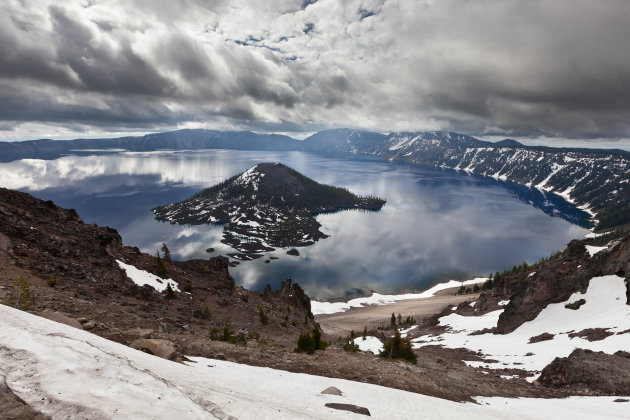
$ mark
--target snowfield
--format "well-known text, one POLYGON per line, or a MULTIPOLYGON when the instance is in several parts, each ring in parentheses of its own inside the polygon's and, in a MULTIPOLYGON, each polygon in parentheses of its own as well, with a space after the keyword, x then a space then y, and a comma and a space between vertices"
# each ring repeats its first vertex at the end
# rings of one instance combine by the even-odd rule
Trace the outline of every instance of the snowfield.
POLYGON ((170 283, 171 287, 174 291, 179 292, 178 283, 171 279, 163 279, 158 276, 144 270, 139 269, 134 266, 125 263, 119 260, 116 260, 121 269, 125 270, 127 277, 133 281, 136 285, 140 286, 149 285, 159 292, 163 292, 167 288, 167 284, 170 283))
POLYGON ((413 340, 414 348, 419 349, 428 344, 438 344, 448 348, 465 348, 483 353, 485 358, 498 362, 483 361, 465 362, 472 366, 481 366, 492 369, 512 368, 528 370, 535 376, 528 377, 533 381, 539 372, 556 357, 566 357, 576 348, 588 349, 612 354, 617 351, 630 349, 630 306, 626 304, 626 290, 624 278, 613 275, 592 278, 585 294, 575 293, 565 302, 549 305, 541 311, 535 319, 525 323, 511 333, 503 335, 496 334, 468 335, 472 332, 495 327, 502 310, 493 311, 480 316, 464 316, 457 314, 450 314, 439 319, 439 324, 448 327, 447 332, 437 336, 422 336, 413 340), (589 328, 607 328, 614 333, 603 340, 590 342, 584 338, 577 337, 569 338, 569 333, 576 333, 589 328), (553 339, 530 344, 528 339, 543 333, 555 334, 553 339), (587 302, 576 310, 565 308, 565 304, 574 302, 583 299, 587 302))
POLYGON ((0 304, 0 377, 14 393, 34 408, 57 419, 78 418, 151 419, 208 419, 213 418, 272 419, 320 418, 364 419, 368 417, 325 407, 328 402, 355 404, 369 409, 373 419, 461 418, 472 419, 556 419, 560 417, 576 419, 611 418, 627 418, 627 404, 612 402, 618 397, 577 397, 558 400, 491 398, 477 398, 480 404, 460 403, 364 383, 282 371, 202 358, 191 358, 192 362, 181 364, 158 358, 80 330, 5 306, 0 304), (342 396, 320 394, 328 386, 335 386, 343 392, 342 396))
POLYGON ((438 292, 446 289, 483 283, 489 278, 477 278, 461 282, 454 280, 444 283, 440 283, 421 293, 415 293, 395 295, 385 295, 374 293, 370 297, 365 297, 352 299, 347 302, 326 302, 314 300, 311 301, 311 310, 314 315, 329 314, 344 312, 354 307, 370 306, 375 305, 385 305, 392 304, 398 301, 414 299, 422 299, 432 297, 438 292))

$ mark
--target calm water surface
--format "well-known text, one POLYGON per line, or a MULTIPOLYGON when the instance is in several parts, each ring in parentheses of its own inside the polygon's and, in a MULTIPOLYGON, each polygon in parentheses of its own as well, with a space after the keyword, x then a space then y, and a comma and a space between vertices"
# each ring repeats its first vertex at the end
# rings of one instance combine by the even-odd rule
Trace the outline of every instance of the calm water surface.
POLYGON ((3 186, 29 192, 38 197, 52 200, 64 207, 75 208, 85 222, 111 226, 119 231, 125 244, 138 246, 141 250, 152 254, 166 241, 175 259, 205 258, 234 251, 220 242, 222 226, 178 226, 155 221, 150 208, 181 200, 204 188, 219 182, 260 162, 275 161, 281 162, 322 183, 346 187, 360 195, 372 194, 388 199, 385 207, 378 213, 347 211, 316 216, 330 237, 300 251, 300 257, 290 257, 282 250, 267 254, 281 258, 265 265, 263 259, 244 263, 230 270, 237 282, 248 288, 260 290, 269 282, 275 289, 287 276, 299 282, 311 296, 326 297, 364 293, 369 291, 388 292, 424 288, 438 281, 450 279, 463 279, 504 269, 522 261, 532 262, 566 245, 571 239, 583 236, 587 231, 558 217, 552 217, 527 202, 545 205, 557 214, 564 203, 554 196, 541 199, 523 196, 523 189, 500 182, 445 170, 394 164, 379 160, 346 160, 298 152, 253 152, 212 150, 187 152, 116 153, 86 156, 68 156, 52 161, 22 160, 0 165, 0 176, 3 186), (209 247, 216 248, 214 255, 204 252, 209 247))

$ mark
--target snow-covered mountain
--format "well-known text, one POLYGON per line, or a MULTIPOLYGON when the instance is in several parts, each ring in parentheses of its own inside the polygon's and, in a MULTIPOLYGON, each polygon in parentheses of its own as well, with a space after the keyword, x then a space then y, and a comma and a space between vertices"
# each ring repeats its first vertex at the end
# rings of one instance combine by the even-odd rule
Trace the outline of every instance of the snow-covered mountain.
POLYGON ((596 216, 598 229, 612 228, 630 222, 630 214, 627 210, 630 206, 630 153, 621 151, 517 146, 513 142, 506 147, 456 133, 431 131, 411 133, 393 133, 387 136, 384 142, 375 148, 360 151, 383 156, 390 160, 459 170, 519 184, 557 194, 596 216))

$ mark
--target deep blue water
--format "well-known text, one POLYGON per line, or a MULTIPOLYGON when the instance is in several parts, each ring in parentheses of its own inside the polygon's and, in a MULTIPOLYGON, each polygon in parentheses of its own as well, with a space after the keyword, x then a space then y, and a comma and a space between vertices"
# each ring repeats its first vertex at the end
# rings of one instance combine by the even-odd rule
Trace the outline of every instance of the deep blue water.
POLYGON ((347 211, 316 216, 330 237, 300 251, 300 257, 290 257, 281 249, 267 255, 281 258, 265 265, 263 259, 244 263, 230 269, 238 284, 260 290, 269 282, 276 288, 287 276, 299 282, 311 296, 327 297, 366 292, 372 289, 382 293, 424 288, 438 281, 464 278, 502 270, 522 261, 533 262, 566 245, 571 239, 584 236, 586 230, 559 217, 553 217, 543 212, 577 219, 582 214, 558 197, 493 180, 447 170, 394 164, 374 159, 347 160, 299 152, 254 152, 212 150, 188 152, 116 153, 87 156, 69 156, 50 161, 26 160, 0 164, 0 178, 7 187, 29 192, 38 197, 52 200, 64 207, 75 208, 85 222, 111 226, 119 231, 126 245, 133 245, 152 254, 166 241, 175 259, 203 258, 234 251, 220 242, 222 226, 179 226, 156 222, 150 209, 158 205, 179 201, 208 186, 215 184, 260 162, 273 161, 281 162, 322 183, 345 187, 361 195, 373 194, 388 199, 381 212, 347 211), (217 250, 213 255, 205 252, 210 246, 217 250))

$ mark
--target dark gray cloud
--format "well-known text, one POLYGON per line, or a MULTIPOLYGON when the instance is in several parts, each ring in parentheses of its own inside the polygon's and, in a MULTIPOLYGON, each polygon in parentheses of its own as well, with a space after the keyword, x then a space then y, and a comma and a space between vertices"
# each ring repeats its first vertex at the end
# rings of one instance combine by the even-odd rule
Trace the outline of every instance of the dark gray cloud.
POLYGON ((378 0, 305 0, 233 1, 103 0, 88 2, 9 0, 0 5, 0 139, 35 126, 44 133, 47 127, 76 127, 91 131, 142 130, 197 126, 287 131, 310 131, 329 127, 350 126, 382 131, 430 129, 446 129, 475 135, 526 138, 546 137, 570 139, 630 139, 630 3, 624 0, 594 2, 583 0, 519 0, 463 2, 454 0, 401 2, 378 0))

